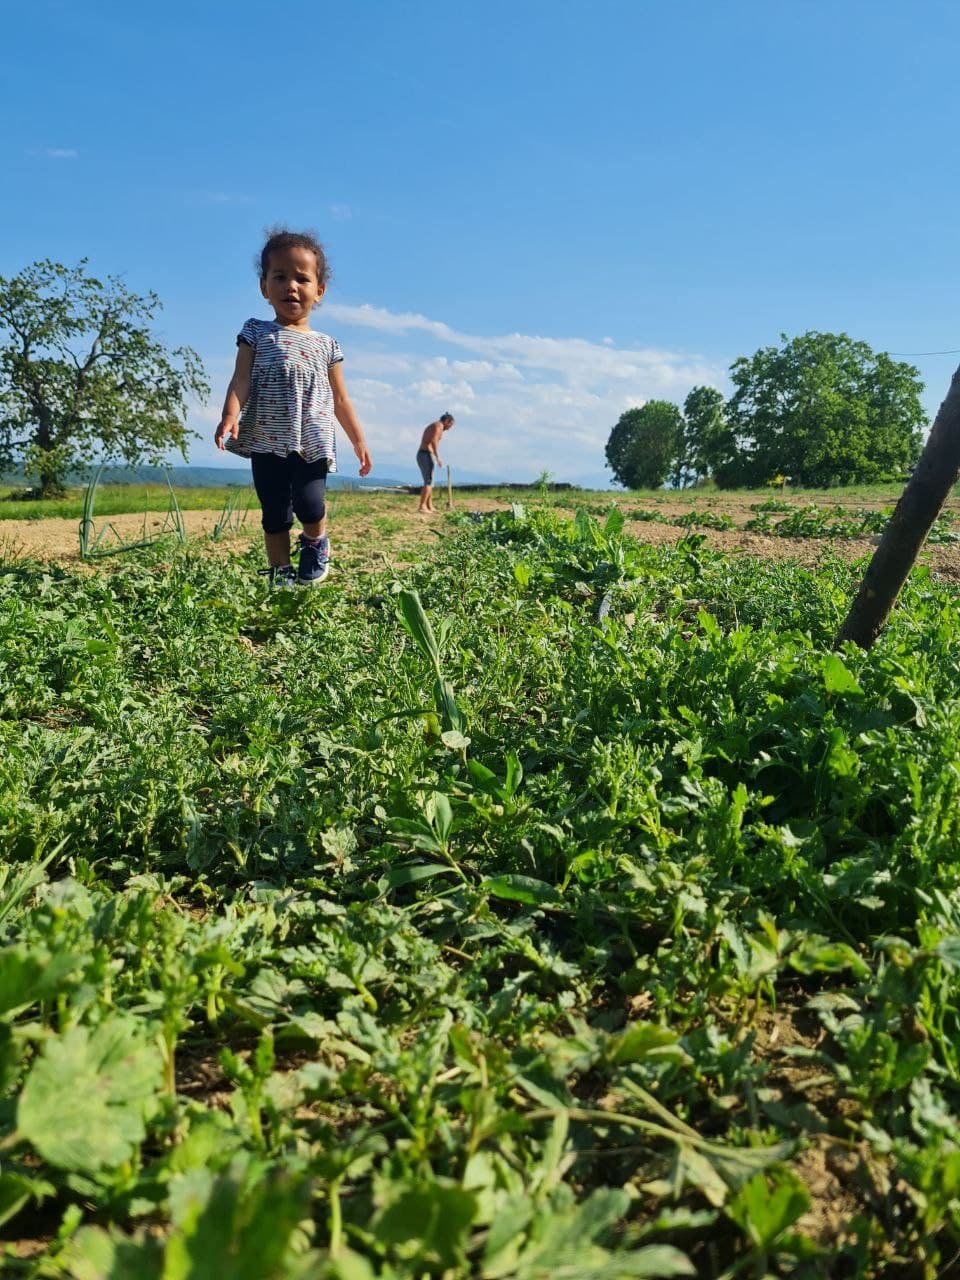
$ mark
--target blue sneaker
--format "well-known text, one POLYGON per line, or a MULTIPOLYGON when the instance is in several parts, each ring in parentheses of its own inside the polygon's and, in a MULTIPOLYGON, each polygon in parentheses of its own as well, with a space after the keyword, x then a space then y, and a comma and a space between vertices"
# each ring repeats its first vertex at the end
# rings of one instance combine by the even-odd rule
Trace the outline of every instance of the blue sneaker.
POLYGON ((330 547, 329 539, 325 534, 315 544, 301 534, 299 538, 299 565, 297 580, 300 585, 317 585, 325 579, 329 571, 330 547))
POLYGON ((292 565, 276 567, 271 567, 267 572, 269 580, 270 589, 283 588, 290 588, 295 586, 297 582, 297 575, 292 565))

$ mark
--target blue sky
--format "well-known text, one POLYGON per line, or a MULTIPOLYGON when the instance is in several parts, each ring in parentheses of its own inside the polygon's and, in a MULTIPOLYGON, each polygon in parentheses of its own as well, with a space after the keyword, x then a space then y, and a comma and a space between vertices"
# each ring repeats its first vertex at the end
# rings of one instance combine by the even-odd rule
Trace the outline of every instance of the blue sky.
MULTIPOLYGON (((338 5, 170 0, 144 8, 108 0, 35 0, 6 8, 0 62, 0 152, 5 191, 0 207, 0 275, 40 258, 77 262, 162 296, 161 336, 200 352, 214 388, 211 404, 192 409, 194 463, 221 461, 210 440, 233 362, 235 334, 248 315, 266 315, 252 264, 268 225, 315 228, 327 246, 335 276, 313 324, 341 340, 346 379, 381 475, 414 477, 413 455, 422 425, 447 408, 458 420, 443 452, 455 475, 526 480, 548 469, 557 479, 609 484, 602 447, 621 412, 652 397, 681 401, 696 383, 726 389, 731 360, 808 329, 844 331, 880 350, 908 353, 960 348, 953 274, 957 204, 955 52, 960 40, 960 5, 908 0, 510 0, 358 0, 338 5)), ((960 355, 917 357, 932 418, 960 355)), ((355 470, 347 442, 340 439, 343 474, 355 470)))

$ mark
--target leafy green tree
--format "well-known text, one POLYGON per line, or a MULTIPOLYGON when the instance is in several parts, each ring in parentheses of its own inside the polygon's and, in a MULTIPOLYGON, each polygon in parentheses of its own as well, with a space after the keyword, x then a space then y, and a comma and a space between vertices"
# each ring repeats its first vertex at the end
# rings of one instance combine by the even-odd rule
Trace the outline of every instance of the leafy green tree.
POLYGON ((679 407, 671 402, 650 399, 642 407, 626 410, 612 430, 606 446, 607 462, 618 482, 629 488, 658 488, 674 472, 682 439, 683 420, 679 407))
POLYGON ((720 484, 762 484, 780 473, 805 486, 824 486, 878 481, 900 477, 919 457, 924 416, 919 399, 922 388, 917 369, 842 334, 811 331, 789 340, 782 333, 780 347, 764 347, 749 358, 741 357, 730 368, 735 391, 726 407, 729 426, 728 455, 714 471, 720 484))
POLYGON ((731 436, 726 419, 724 397, 719 390, 706 386, 696 386, 688 394, 683 405, 684 425, 685 460, 687 469, 695 480, 701 480, 714 475, 716 469, 726 461, 731 447, 731 436))
POLYGON ((82 469, 95 460, 158 463, 174 447, 186 456, 188 396, 204 399, 210 393, 199 356, 188 347, 167 350, 146 327, 161 305, 155 294, 137 295, 112 276, 104 283, 86 273, 84 259, 73 269, 50 261, 38 261, 9 279, 0 276, 0 470, 20 460, 28 476, 36 479, 39 497, 61 493, 69 469, 82 469))

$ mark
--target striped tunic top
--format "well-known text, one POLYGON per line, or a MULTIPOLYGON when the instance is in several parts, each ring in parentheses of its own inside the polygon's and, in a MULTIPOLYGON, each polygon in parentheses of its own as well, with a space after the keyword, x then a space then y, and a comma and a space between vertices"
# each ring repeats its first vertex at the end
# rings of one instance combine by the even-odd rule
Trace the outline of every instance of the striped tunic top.
POLYGON ((329 471, 336 471, 335 417, 328 369, 343 359, 337 340, 316 331, 287 328, 275 322, 251 318, 244 323, 236 342, 252 347, 254 352, 249 396, 240 416, 238 438, 226 442, 227 450, 248 458, 253 453, 268 453, 284 456, 295 451, 309 462, 327 458, 329 471))

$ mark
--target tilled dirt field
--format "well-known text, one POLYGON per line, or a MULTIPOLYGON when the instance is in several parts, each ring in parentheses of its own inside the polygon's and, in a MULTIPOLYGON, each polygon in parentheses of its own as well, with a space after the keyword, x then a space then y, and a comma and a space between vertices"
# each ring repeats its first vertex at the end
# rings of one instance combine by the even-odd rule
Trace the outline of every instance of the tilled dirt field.
MULTIPOLYGON (((353 567, 375 568, 386 563, 400 563, 428 548, 445 527, 443 509, 433 517, 418 516, 413 496, 373 492, 365 494, 334 495, 331 504, 330 529, 336 567, 338 557, 353 567)), ((839 556, 851 562, 871 556, 875 544, 870 538, 846 539, 788 538, 758 534, 741 528, 754 515, 749 498, 713 494, 700 507, 729 515, 739 527, 725 531, 702 529, 708 545, 729 553, 793 560, 813 569, 826 558, 839 556)), ((78 520, 52 517, 41 520, 3 520, 0 524, 0 564, 25 558, 80 566, 78 520)), ((659 545, 673 545, 687 531, 674 525, 628 518, 637 504, 621 501, 629 532, 640 540, 659 545)), ((122 539, 133 540, 161 532, 164 524, 163 514, 137 514, 103 517, 96 525, 109 524, 122 539)), ((931 545, 922 552, 921 561, 940 578, 960 584, 960 544, 931 545)), ((221 513, 213 510, 182 512, 188 537, 209 538, 221 513)), ((244 529, 213 545, 235 554, 246 548, 250 539, 260 537, 256 514, 251 511, 244 529)), ((456 510, 485 511, 506 508, 510 503, 500 498, 457 495, 456 510)), ((666 518, 689 513, 692 502, 664 500, 655 502, 657 511, 666 518)), ((556 499, 556 508, 564 513, 574 510, 556 499)), ((856 507, 880 507, 884 504, 858 501, 856 507)), ((95 560, 89 567, 108 565, 111 560, 95 560)))

